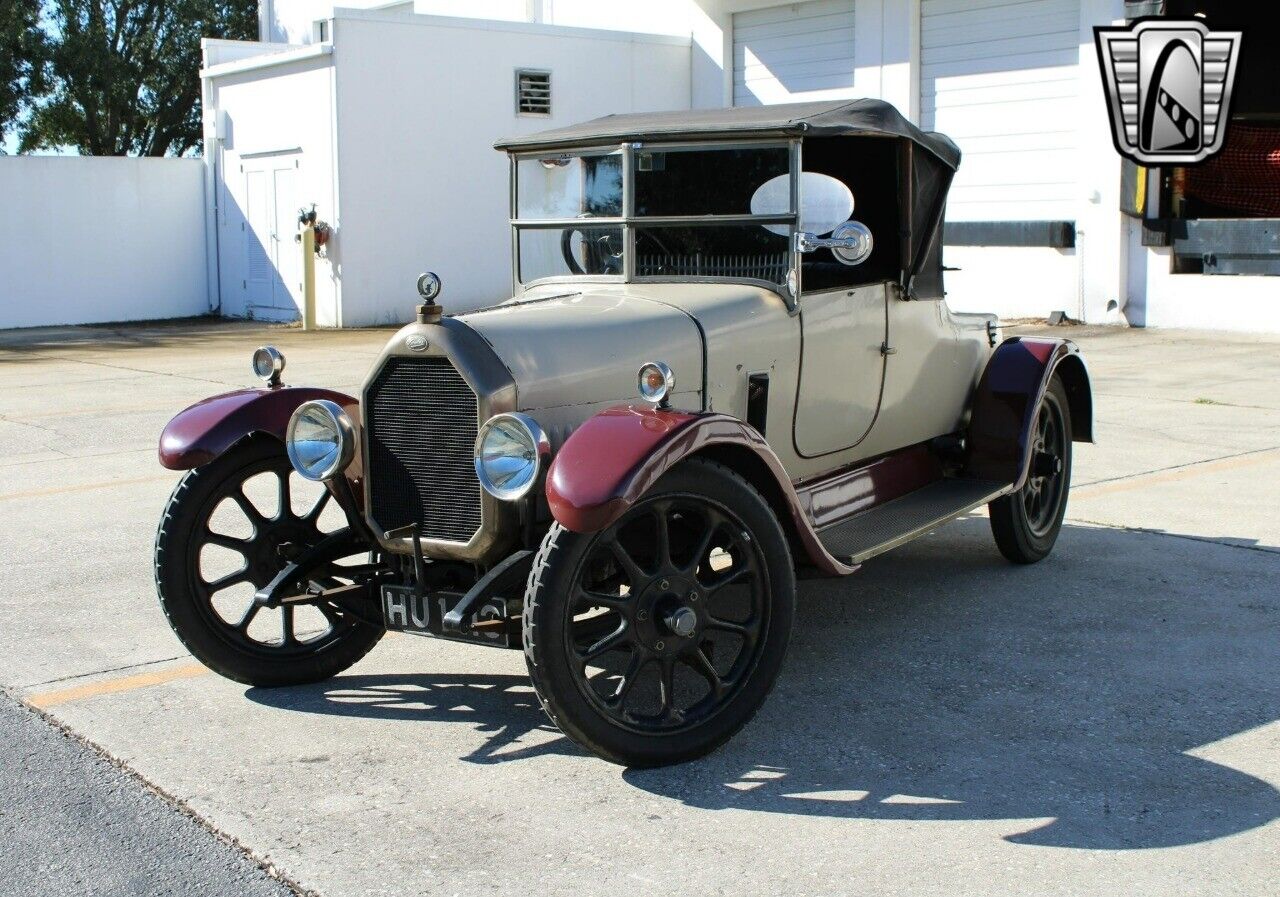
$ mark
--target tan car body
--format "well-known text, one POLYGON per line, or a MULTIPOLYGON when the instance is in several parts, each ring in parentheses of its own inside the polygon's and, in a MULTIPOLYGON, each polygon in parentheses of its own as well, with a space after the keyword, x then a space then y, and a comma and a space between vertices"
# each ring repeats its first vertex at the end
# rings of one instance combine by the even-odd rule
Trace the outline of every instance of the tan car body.
MULTIPOLYGON (((522 411, 535 418, 550 438, 553 453, 585 421, 603 409, 636 399, 636 371, 647 361, 664 361, 676 373, 675 409, 718 412, 746 418, 748 377, 756 372, 770 374, 766 437, 791 479, 798 483, 931 438, 957 432, 991 350, 994 315, 954 314, 942 299, 905 300, 897 284, 888 282, 806 295, 792 308, 780 293, 752 285, 723 283, 621 283, 581 278, 533 285, 504 303, 451 319, 481 337, 493 358, 437 322, 409 324, 391 338, 372 370, 375 374, 391 356, 446 355, 480 397, 481 418, 505 411, 522 411), (414 335, 426 337, 426 350, 408 348, 414 335), (510 376, 509 382, 492 371, 495 358, 510 376)), ((483 498, 484 527, 468 544, 423 540, 427 555, 462 560, 484 560, 506 548, 510 510, 486 494, 483 498)), ((401 553, 410 550, 409 539, 394 539, 383 544, 401 553)))

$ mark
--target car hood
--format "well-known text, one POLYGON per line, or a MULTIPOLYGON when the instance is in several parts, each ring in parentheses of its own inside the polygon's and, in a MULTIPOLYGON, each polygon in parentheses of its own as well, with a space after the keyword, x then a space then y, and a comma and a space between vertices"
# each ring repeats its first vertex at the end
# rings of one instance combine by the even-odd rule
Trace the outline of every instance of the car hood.
POLYGON ((490 345, 516 381, 518 407, 524 410, 636 400, 636 372, 646 361, 665 361, 676 373, 677 385, 673 400, 679 407, 701 407, 704 347, 698 324, 688 312, 621 287, 603 287, 557 291, 519 298, 497 306, 461 315, 456 318, 476 332, 490 345))

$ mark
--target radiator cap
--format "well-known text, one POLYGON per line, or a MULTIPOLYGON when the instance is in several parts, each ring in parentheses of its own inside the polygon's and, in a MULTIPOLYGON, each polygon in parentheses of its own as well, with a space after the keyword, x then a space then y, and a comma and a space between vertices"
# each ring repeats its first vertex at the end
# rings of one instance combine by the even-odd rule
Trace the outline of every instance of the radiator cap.
POLYGON ((435 301, 441 290, 442 285, 439 276, 432 272, 425 272, 418 277, 416 285, 419 293, 424 302, 417 306, 417 322, 422 323, 436 323, 441 319, 443 312, 442 306, 435 301))

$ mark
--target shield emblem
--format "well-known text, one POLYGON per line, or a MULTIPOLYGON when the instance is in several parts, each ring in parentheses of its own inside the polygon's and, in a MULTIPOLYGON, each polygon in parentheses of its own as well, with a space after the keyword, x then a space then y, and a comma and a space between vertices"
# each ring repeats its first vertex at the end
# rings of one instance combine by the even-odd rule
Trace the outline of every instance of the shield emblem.
POLYGON ((1113 138, 1119 153, 1142 165, 1193 164, 1211 157, 1222 149, 1241 37, 1241 32, 1212 32, 1196 20, 1145 19, 1125 27, 1095 27, 1096 45, 1110 109, 1113 138))

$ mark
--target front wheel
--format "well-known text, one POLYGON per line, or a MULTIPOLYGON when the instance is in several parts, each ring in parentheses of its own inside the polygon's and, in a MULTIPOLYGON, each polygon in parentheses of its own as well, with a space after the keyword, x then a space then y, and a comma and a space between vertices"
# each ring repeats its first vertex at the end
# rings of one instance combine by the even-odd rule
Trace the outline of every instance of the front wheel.
MULTIPOLYGON (((355 663, 379 641, 385 630, 362 621, 336 605, 322 602, 273 608, 260 606, 254 601, 254 591, 268 584, 293 556, 346 524, 327 490, 294 474, 281 443, 265 436, 248 440, 209 463, 186 473, 169 498, 155 541, 155 573, 159 601, 175 633, 188 650, 210 669, 234 681, 257 686, 295 685, 327 679, 355 663)), ((326 588, 350 581, 339 563, 306 574, 326 588)))
POLYGON ((790 633, 794 610, 795 580, 787 539, 770 508, 756 490, 725 466, 695 459, 677 466, 619 520, 601 532, 581 535, 554 524, 543 541, 527 586, 523 617, 526 660, 538 696, 551 719, 570 739, 607 760, 628 766, 658 766, 696 758, 716 748, 744 726, 759 708, 779 673, 790 633))
POLYGON ((1072 455, 1072 433, 1066 393, 1061 380, 1055 375, 1040 405, 1030 436, 1031 468, 1026 482, 1019 491, 1002 497, 989 504, 990 525, 999 550, 1010 561, 1026 565, 1039 561, 1050 553, 1059 534, 1065 514, 1070 483, 1072 455))

